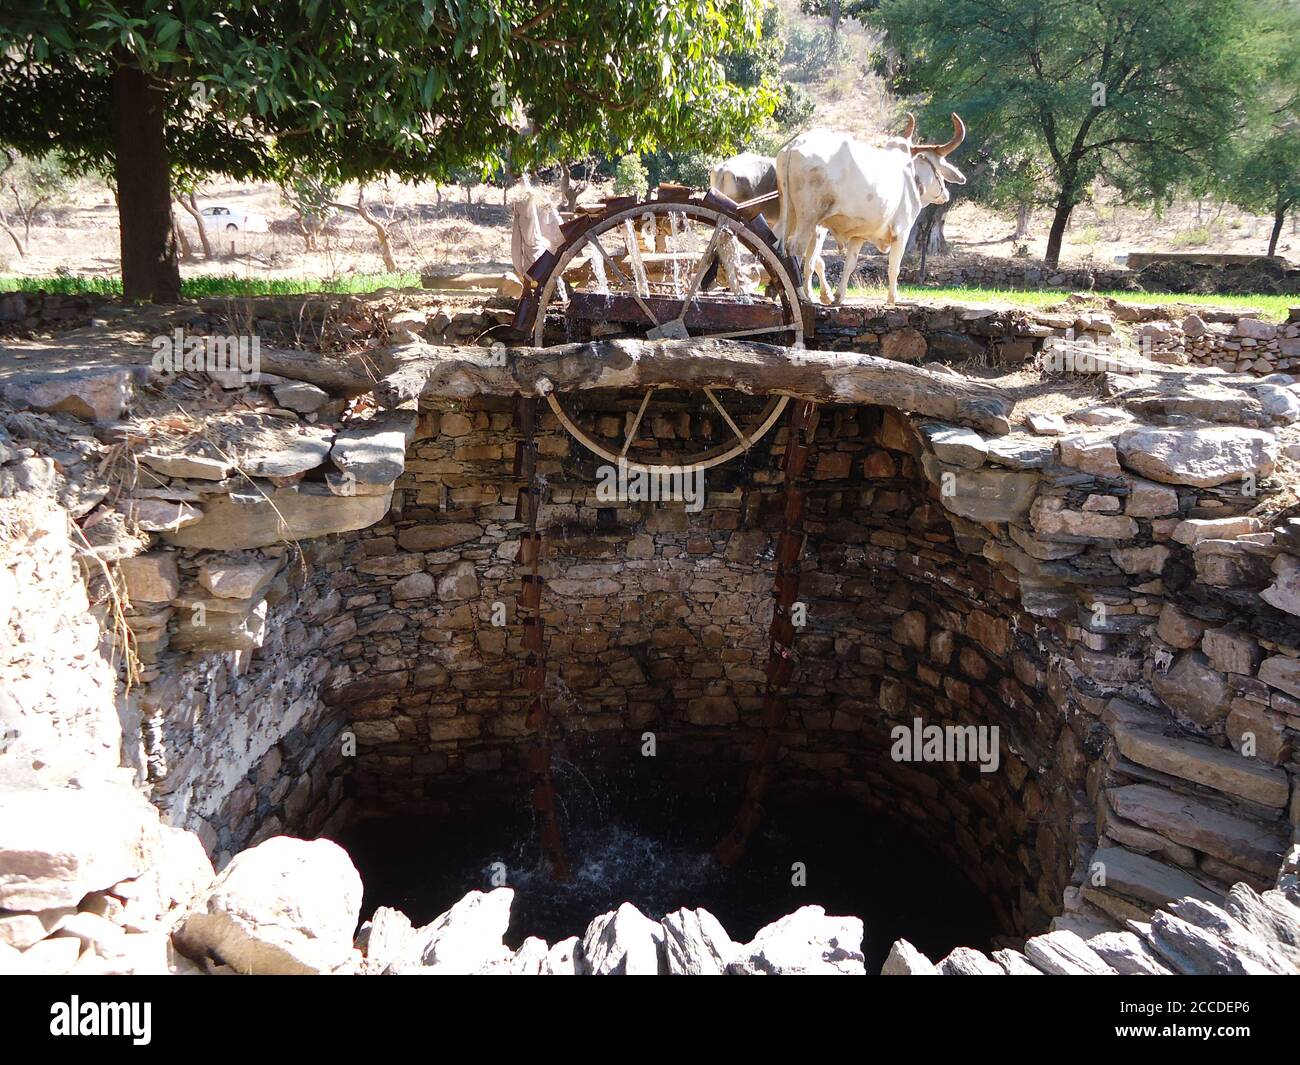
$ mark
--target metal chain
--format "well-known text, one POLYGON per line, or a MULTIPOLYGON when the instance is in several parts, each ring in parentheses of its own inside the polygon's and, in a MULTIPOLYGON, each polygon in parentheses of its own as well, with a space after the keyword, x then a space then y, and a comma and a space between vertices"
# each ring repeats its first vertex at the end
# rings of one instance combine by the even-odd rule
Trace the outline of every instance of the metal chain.
POLYGON ((774 609, 770 632, 770 650, 764 690, 762 716, 763 732, 757 746, 738 812, 731 828, 713 850, 723 867, 735 866, 743 857, 753 833, 761 823, 764 813, 762 802, 772 782, 779 745, 775 732, 784 720, 787 705, 783 693, 793 674, 795 663, 793 648, 796 628, 791 615, 799 590, 799 565, 805 541, 803 522, 806 494, 796 486, 806 470, 811 453, 818 419, 817 404, 809 399, 795 402, 790 419, 790 434, 784 458, 784 505, 783 524, 775 554, 774 609))
POLYGON ((541 606, 544 581, 539 572, 543 546, 538 520, 543 491, 537 468, 537 451, 535 441, 537 400, 522 396, 518 400, 516 421, 522 437, 516 446, 514 476, 523 483, 518 490, 515 518, 528 528, 521 535, 517 564, 521 575, 521 586, 516 608, 517 618, 522 628, 522 643, 525 654, 524 687, 531 697, 525 725, 535 734, 528 753, 528 767, 532 780, 532 803, 538 819, 542 850, 555 880, 569 880, 570 871, 558 818, 552 776, 551 720, 546 690, 546 644, 541 606))

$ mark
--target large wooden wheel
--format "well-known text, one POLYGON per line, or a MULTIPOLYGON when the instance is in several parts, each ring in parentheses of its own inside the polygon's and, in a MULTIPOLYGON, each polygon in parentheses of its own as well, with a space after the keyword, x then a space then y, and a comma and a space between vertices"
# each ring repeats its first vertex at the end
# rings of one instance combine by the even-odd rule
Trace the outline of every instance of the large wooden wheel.
MULTIPOLYGON (((698 197, 680 186, 661 186, 654 198, 639 202, 631 197, 616 198, 566 223, 563 247, 540 258, 528 274, 536 286, 521 306, 520 325, 531 320, 534 346, 621 336, 637 336, 653 339, 740 338, 802 348, 807 328, 798 295, 798 269, 777 250, 777 241, 760 216, 713 192, 698 197)), ((635 402, 600 406, 598 397, 549 394, 547 402, 567 431, 591 452, 610 463, 625 462, 631 470, 668 466, 710 468, 749 451, 776 423, 789 400, 786 396, 751 397, 724 387, 697 389, 652 387, 635 402), (646 431, 655 425, 687 441, 708 437, 709 443, 670 447, 659 432, 651 439, 646 431)))

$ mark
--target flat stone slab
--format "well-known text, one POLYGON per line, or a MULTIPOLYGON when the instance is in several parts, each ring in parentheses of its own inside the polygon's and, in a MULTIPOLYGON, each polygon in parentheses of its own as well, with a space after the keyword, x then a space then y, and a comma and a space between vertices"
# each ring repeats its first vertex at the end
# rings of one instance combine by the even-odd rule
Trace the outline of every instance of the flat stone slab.
POLYGON ((333 463, 345 476, 355 479, 356 483, 368 485, 384 485, 393 483, 404 471, 406 447, 413 437, 417 418, 414 413, 402 411, 382 413, 357 426, 346 429, 338 433, 330 453, 333 463))
POLYGON ((1215 426, 1207 428, 1145 428, 1122 433, 1117 442, 1123 466, 1151 479, 1164 483, 1210 487, 1241 479, 1248 475, 1265 476, 1272 472, 1277 453, 1277 444, 1272 433, 1259 430, 1215 426))
POLYGON ((1289 780, 1285 772, 1252 758, 1243 756, 1230 749, 1219 748, 1207 743, 1169 736, 1121 724, 1115 727, 1114 735, 1121 753, 1133 762, 1267 806, 1281 808, 1285 806, 1289 797, 1289 780))
POLYGON ((227 496, 212 497, 206 504, 202 521, 164 536, 178 546, 219 550, 247 549, 365 528, 382 519, 391 505, 391 490, 381 495, 338 496, 330 494, 320 495, 290 488, 282 488, 269 492, 268 497, 244 498, 248 502, 238 502, 227 496))
POLYGON ((979 522, 1023 522, 1028 516, 1031 503, 1038 489, 1039 479, 1035 473, 990 468, 966 469, 942 463, 927 452, 922 457, 922 465, 927 478, 940 487, 940 501, 947 510, 969 520, 979 522))
POLYGON ((1098 885, 1099 889, 1122 894, 1157 907, 1179 898, 1193 897, 1215 902, 1218 897, 1183 870, 1125 848, 1111 846, 1097 848, 1088 866, 1104 876, 1104 884, 1098 885))

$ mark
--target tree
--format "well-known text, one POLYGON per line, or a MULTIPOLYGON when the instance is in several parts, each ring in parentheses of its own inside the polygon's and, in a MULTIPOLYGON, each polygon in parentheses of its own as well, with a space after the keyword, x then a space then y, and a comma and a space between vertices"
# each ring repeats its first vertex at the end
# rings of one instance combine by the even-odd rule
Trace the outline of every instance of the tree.
POLYGON ((13 150, 0 151, 0 188, 12 204, 18 224, 22 227, 22 238, 9 220, 4 204, 0 201, 0 225, 13 241, 20 257, 25 257, 30 244, 31 227, 38 212, 64 194, 70 185, 68 175, 55 155, 50 153, 32 158, 23 157, 13 150))
POLYGON ((583 4, 524 0, 246 0, 5 0, 0 20, 0 143, 32 154, 58 148, 85 167, 113 175, 119 204, 124 292, 128 298, 176 300, 180 288, 171 220, 170 169, 178 161, 237 178, 273 178, 287 159, 339 183, 382 175, 440 180, 458 165, 497 166, 508 147, 520 167, 555 158, 562 142, 576 158, 617 144, 621 151, 647 150, 661 142, 686 147, 725 142, 762 118, 772 103, 763 93, 738 91, 722 77, 719 58, 733 43, 758 34, 755 0, 594 0, 583 4), (520 136, 512 120, 521 107, 531 122, 532 135, 520 136))
POLYGON ((1271 214, 1272 221, 1266 254, 1275 255, 1285 216, 1300 206, 1300 10, 1287 3, 1261 3, 1260 24, 1266 46, 1273 50, 1266 64, 1266 75, 1262 91, 1252 98, 1247 126, 1241 137, 1234 142, 1228 163, 1215 172, 1218 188, 1226 199, 1243 209, 1271 214))
POLYGON ((800 9, 806 14, 816 17, 829 19, 832 38, 837 36, 841 22, 846 19, 865 20, 866 16, 878 7, 880 0, 801 0, 800 9))
POLYGON ((1047 263, 1056 266, 1069 217, 1099 175, 1131 198, 1166 199, 1180 182, 1220 159, 1255 79, 1249 0, 979 0, 884 0, 867 21, 884 30, 893 55, 891 76, 897 90, 929 96, 928 118, 957 110, 974 130, 999 133, 999 151, 1044 160, 1049 166, 1049 196, 1054 212, 1046 253, 1047 263))

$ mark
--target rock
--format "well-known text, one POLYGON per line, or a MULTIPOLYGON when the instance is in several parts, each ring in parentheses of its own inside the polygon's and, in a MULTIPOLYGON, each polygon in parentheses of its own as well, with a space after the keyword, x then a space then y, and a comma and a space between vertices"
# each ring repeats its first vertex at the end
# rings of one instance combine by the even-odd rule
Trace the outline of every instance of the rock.
POLYGON ((1054 444, 1021 436, 1004 436, 985 440, 989 461, 1017 470, 1039 469, 1047 466, 1052 460, 1055 450, 1054 444))
POLYGON ((1201 641, 1206 627, 1204 623, 1195 618, 1183 613, 1171 603, 1166 602, 1159 615, 1157 625, 1157 633, 1161 639, 1173 647, 1180 649, 1189 649, 1198 645, 1201 641))
POLYGON ((1284 847, 1284 840, 1278 827, 1264 824, 1226 812, 1190 796, 1182 795, 1148 784, 1135 784, 1107 789, 1106 794, 1116 814, 1188 847, 1206 853, 1238 867, 1268 877, 1275 875, 1284 847))
POLYGON ((243 651, 261 647, 266 639, 268 605, 265 600, 252 601, 238 600, 203 600, 204 609, 197 610, 182 600, 175 631, 171 639, 171 646, 178 650, 193 651, 243 651), (235 609, 227 610, 220 609, 223 604, 228 604, 235 609))
POLYGON ((152 451, 138 454, 139 462, 167 477, 201 480, 221 481, 231 474, 232 466, 226 458, 210 457, 192 452, 174 453, 152 451))
POLYGON ((879 975, 939 975, 938 970, 933 963, 907 941, 902 938, 894 942, 879 975))
POLYGON ((728 967, 735 959, 738 948, 719 921, 706 910, 682 908, 666 915, 661 921, 664 932, 664 944, 668 973, 675 975, 725 975, 728 967))
POLYGON ((1284 716, 1247 700, 1235 700, 1224 726, 1233 749, 1247 757, 1252 757, 1273 765, 1279 765, 1285 760, 1288 747, 1286 735, 1286 720, 1284 716))
POLYGON ((1147 547, 1133 547, 1116 549, 1110 552, 1110 558, 1122 572, 1129 575, 1148 574, 1161 574, 1171 555, 1170 549, 1160 544, 1147 547))
POLYGON ((281 384, 275 385, 272 390, 278 406, 302 414, 314 412, 330 400, 329 394, 322 389, 310 383, 297 381, 291 381, 281 384))
POLYGON ((1027 419, 1027 423, 1031 431, 1037 435, 1054 436, 1059 435, 1067 431, 1067 426, 1064 420, 1060 415, 1052 414, 1030 414, 1027 419))
MULTIPOLYGON (((416 931, 414 941, 421 972, 437 975, 462 975, 474 973, 489 965, 508 959, 513 953, 504 944, 514 893, 513 889, 502 887, 489 892, 471 891, 432 922, 416 931)), ((410 971, 414 958, 408 954, 395 967, 390 965, 389 972, 410 971)))
POLYGON ((1260 597, 1266 602, 1278 609, 1294 615, 1300 615, 1300 561, 1290 555, 1283 554, 1277 556, 1272 563, 1272 570, 1276 577, 1275 582, 1260 593, 1260 597))
POLYGON ((577 955, 579 948, 578 937, 574 936, 558 942, 551 947, 541 968, 541 975, 547 975, 570 976, 577 975, 577 955))
POLYGON ((1300 660, 1281 655, 1275 655, 1264 660, 1258 671, 1258 678, 1266 684, 1279 689, 1296 698, 1300 698, 1300 660))
POLYGON ((1101 958, 1104 963, 1121 975, 1171 975, 1169 969, 1138 935, 1126 931, 1114 931, 1101 933, 1088 939, 1087 944, 1101 958))
POLYGON ((429 597, 435 592, 436 582, 430 574, 422 571, 406 575, 392 585, 391 595, 395 601, 429 597))
POLYGON ((1132 517, 1068 509, 1063 498, 1055 496, 1041 496, 1033 502, 1029 516, 1035 532, 1045 540, 1060 537, 1125 540, 1137 536, 1138 529, 1136 521, 1132 517))
POLYGON ((1150 479, 1164 483, 1209 487, 1241 479, 1248 475, 1267 476, 1272 471, 1278 448, 1272 433, 1258 430, 1222 427, 1192 429, 1178 428, 1144 428, 1123 433, 1118 439, 1118 449, 1124 466, 1150 479))
POLYGON ((1300 969, 1300 910, 1286 903, 1280 892, 1270 891, 1260 895, 1245 883, 1237 883, 1231 888, 1223 905, 1223 910, 1252 935, 1268 944, 1300 969))
POLYGON ((1060 930, 1031 938, 1025 942, 1025 953, 1031 963, 1049 975, 1116 975, 1113 969, 1081 938, 1073 932, 1060 930))
POLYGON ((1115 446, 1111 440, 1107 438, 1080 436, 1061 437, 1059 444, 1061 462, 1065 465, 1098 476, 1119 478, 1122 473, 1115 446))
POLYGON ((662 953, 666 930, 644 915, 634 905, 624 902, 617 910, 599 916, 592 920, 582 938, 578 967, 580 975, 658 975, 663 971, 664 963, 662 953))
POLYGON ((4 967, 4 960, 0 956, 0 971, 5 971, 9 975, 55 976, 68 974, 77 963, 82 943, 76 937, 53 937, 40 941, 13 958, 12 967, 4 967))
POLYGON ((358 484, 387 485, 395 481, 404 472, 406 447, 414 437, 416 418, 414 412, 392 411, 378 414, 362 423, 353 425, 338 434, 329 455, 336 466, 345 476, 353 477, 358 484))
POLYGON ((280 564, 278 560, 246 560, 218 557, 205 557, 200 563, 198 577, 199 582, 215 596, 226 599, 245 600, 259 598, 279 571, 280 564))
POLYGON ((861 949, 863 929, 861 920, 855 917, 827 916, 822 906, 808 905, 762 928, 750 943, 740 948, 738 956, 728 971, 740 975, 865 975, 864 959, 861 949))
POLYGON ((13 405, 42 411, 66 413, 83 420, 103 424, 119 420, 133 395, 134 372, 128 367, 97 367, 85 370, 70 369, 55 375, 16 378, 4 387, 4 395, 13 405))
POLYGON ((122 880, 140 875, 155 862, 160 844, 158 813, 133 787, 101 785, 80 789, 64 788, 0 791, 0 910, 39 911, 75 905, 89 892, 105 889, 122 880))
POLYGON ((972 429, 935 422, 923 422, 918 427, 934 454, 940 461, 968 469, 979 468, 988 455, 988 448, 982 436, 972 429))
POLYGON ((1226 717, 1231 699, 1231 690, 1224 675, 1210 668, 1206 657, 1195 650, 1181 654, 1168 672, 1154 674, 1151 682, 1153 691, 1175 714, 1203 729, 1212 729, 1226 717))
POLYGON ((955 948, 943 959, 938 964, 939 975, 960 976, 1005 975, 1003 968, 978 950, 960 946, 955 948))
POLYGON ((1278 329, 1275 325, 1253 318, 1242 317, 1236 324, 1234 333, 1238 336, 1261 341, 1268 341, 1275 338, 1278 329))
POLYGON ((1124 513, 1136 518, 1150 518, 1161 517, 1176 513, 1179 505, 1177 493, 1175 489, 1136 477, 1129 477, 1127 480, 1130 490, 1124 513))
POLYGON ((333 440, 332 430, 302 426, 299 433, 287 435, 282 432, 275 435, 273 444, 255 437, 252 443, 245 443, 239 452, 238 465, 240 470, 248 475, 280 479, 292 478, 314 469, 322 464, 330 453, 333 440))
POLYGON ((1265 765, 1257 760, 1202 742, 1162 735, 1117 723, 1113 731, 1120 753, 1135 763, 1269 807, 1283 808, 1289 796, 1289 782, 1285 772, 1265 765))
POLYGON ((0 943, 18 950, 24 950, 57 931, 71 917, 77 913, 76 907, 70 905, 63 907, 44 909, 39 912, 0 912, 0 943))
POLYGON ((1202 649, 1211 667, 1222 672, 1244 675, 1253 675, 1260 659, 1260 649, 1257 641, 1243 633, 1228 629, 1206 630, 1202 640, 1202 649))
POLYGON ((175 554, 171 552, 156 552, 148 554, 126 558, 117 563, 125 584, 128 598, 133 603, 168 603, 179 595, 179 578, 175 554))
POLYGON ((207 891, 198 898, 174 936, 179 949, 191 958, 214 957, 240 973, 282 975, 325 973, 344 968, 353 958, 352 942, 362 900, 362 883, 345 850, 327 839, 308 841, 279 835, 236 855, 207 891))
POLYGON ((479 585, 474 562, 464 561, 455 564, 437 580, 437 593, 440 601, 450 602, 473 599, 479 595, 479 585))
MULTIPOLYGON (((1225 939, 1223 935, 1200 927, 1180 917, 1162 911, 1154 915, 1146 938, 1156 952, 1177 972, 1186 975, 1269 975, 1280 971, 1258 960, 1256 952, 1244 950, 1245 942, 1241 935, 1231 935, 1225 939)), ((1280 972, 1289 972, 1290 968, 1282 968, 1280 972)))
POLYGON ((147 532, 169 532, 179 530, 198 523, 203 517, 203 510, 187 503, 153 499, 128 498, 119 499, 116 505, 128 522, 147 532))
POLYGON ((381 974, 392 964, 411 952, 415 930, 409 918, 401 911, 388 907, 377 907, 372 919, 357 938, 357 945, 362 949, 365 956, 365 972, 381 974))
POLYGON ((1100 873, 1105 882, 1099 885, 1107 891, 1115 891, 1155 906, 1163 906, 1168 902, 1186 897, 1215 901, 1217 896, 1182 870, 1121 847, 1099 847, 1093 852, 1088 875, 1095 876, 1100 873))
POLYGON ((975 522, 1023 522, 1040 483, 1036 474, 983 467, 976 470, 948 466, 927 453, 921 459, 926 478, 940 487, 940 504, 953 513, 975 522))
POLYGON ((182 547, 222 550, 241 550, 318 537, 329 533, 354 531, 375 524, 387 514, 391 501, 391 491, 379 496, 358 495, 350 497, 316 493, 294 487, 275 489, 266 497, 238 501, 228 496, 212 496, 205 504, 203 519, 194 525, 165 534, 168 541, 182 547))
POLYGON ((1247 516, 1219 519, 1190 519, 1180 522, 1174 529, 1171 535, 1172 539, 1185 545, 1193 546, 1206 539, 1231 540, 1241 536, 1258 532, 1262 526, 1258 518, 1247 516))
POLYGON ((1024 955, 1017 951, 1009 949, 993 951, 992 957, 1007 975, 1019 976, 1024 975, 1044 975, 1041 970, 1034 966, 1024 955))
POLYGON ((884 333, 880 339, 881 353, 885 358, 913 362, 925 357, 928 347, 925 337, 917 330, 909 325, 904 327, 884 333))
POLYGON ((417 552, 439 551, 478 539, 484 532, 477 524, 452 522, 440 523, 424 523, 404 529, 398 534, 398 544, 403 550, 417 552))

